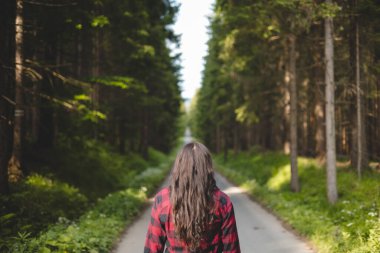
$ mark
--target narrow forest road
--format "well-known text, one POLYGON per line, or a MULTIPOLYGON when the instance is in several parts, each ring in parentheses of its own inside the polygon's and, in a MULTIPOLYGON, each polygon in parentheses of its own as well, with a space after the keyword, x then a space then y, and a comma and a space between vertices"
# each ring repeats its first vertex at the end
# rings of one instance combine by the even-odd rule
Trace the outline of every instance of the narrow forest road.
MULTIPOLYGON (((307 244, 302 241, 282 226, 278 220, 259 205, 251 200, 239 187, 235 187, 224 178, 220 174, 216 173, 215 177, 219 188, 229 195, 234 205, 235 213, 237 221, 238 232, 241 246, 242 253, 311 253, 313 252, 307 244)), ((121 240, 114 253, 134 253, 143 252, 146 233, 150 216, 151 204, 147 209, 143 211, 142 216, 128 228, 120 240, 121 240)), ((188 130, 185 137, 185 143, 189 142, 191 138, 188 130)), ((167 185, 168 181, 167 179, 163 186, 167 185)))
POLYGON ((230 196, 234 206, 237 223, 239 238, 241 245, 241 251, 244 253, 312 253, 313 251, 308 245, 292 233, 283 227, 281 223, 278 219, 268 212, 258 204, 254 202, 238 187, 234 186, 218 173, 216 173, 215 177, 219 188, 230 196))

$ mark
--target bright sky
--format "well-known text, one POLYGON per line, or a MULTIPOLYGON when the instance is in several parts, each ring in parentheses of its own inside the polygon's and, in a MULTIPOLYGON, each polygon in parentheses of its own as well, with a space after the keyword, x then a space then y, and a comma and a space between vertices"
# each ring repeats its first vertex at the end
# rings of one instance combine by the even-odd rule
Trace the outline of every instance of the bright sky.
POLYGON ((182 97, 185 98, 191 99, 195 93, 196 89, 201 86, 202 71, 204 66, 204 62, 203 58, 207 52, 207 46, 208 36, 207 29, 209 22, 207 17, 211 15, 212 11, 212 5, 215 0, 177 0, 181 5, 179 13, 177 15, 177 21, 174 27, 175 34, 181 34, 181 45, 179 50, 182 54, 181 58, 182 62, 182 68, 181 72, 182 76, 182 97))

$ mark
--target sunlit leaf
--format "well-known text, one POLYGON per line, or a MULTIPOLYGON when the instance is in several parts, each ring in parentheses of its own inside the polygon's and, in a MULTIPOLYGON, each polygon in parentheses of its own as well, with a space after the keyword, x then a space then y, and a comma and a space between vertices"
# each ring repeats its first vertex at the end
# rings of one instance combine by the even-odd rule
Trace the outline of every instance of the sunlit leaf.
POLYGON ((137 91, 145 93, 147 92, 147 90, 144 84, 134 78, 125 76, 111 76, 107 77, 103 77, 95 78, 91 79, 92 82, 100 84, 107 86, 120 88, 123 89, 132 89, 135 91, 137 91))
POLYGON ((90 97, 88 95, 84 94, 79 94, 81 95, 76 95, 74 96, 74 100, 83 101, 89 101, 90 99, 90 97))
POLYGON ((99 16, 95 17, 94 17, 91 24, 92 27, 99 27, 101 28, 105 26, 105 25, 109 25, 110 24, 109 20, 106 16, 102 15, 99 16))
POLYGON ((123 15, 127 17, 131 17, 134 15, 131 13, 132 12, 126 11, 122 14, 125 14, 123 15))
POLYGON ((88 110, 85 114, 83 118, 84 120, 88 120, 95 123, 99 121, 100 120, 106 120, 106 115, 103 113, 99 111, 93 110, 88 110))
POLYGON ((148 31, 143 29, 141 30, 140 31, 139 29, 138 34, 144 37, 148 37, 149 35, 148 31))
POLYGON ((258 122, 258 118, 256 114, 251 110, 249 110, 247 104, 245 104, 236 109, 235 110, 236 119, 238 122, 245 123, 248 125, 251 125, 257 122, 258 122))

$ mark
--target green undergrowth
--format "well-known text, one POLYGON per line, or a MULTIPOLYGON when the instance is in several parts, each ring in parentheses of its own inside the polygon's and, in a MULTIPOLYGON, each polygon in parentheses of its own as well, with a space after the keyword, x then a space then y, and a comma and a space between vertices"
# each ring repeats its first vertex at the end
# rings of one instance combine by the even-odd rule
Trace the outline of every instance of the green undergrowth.
POLYGON ((149 159, 145 160, 137 154, 121 155, 114 152, 105 145, 91 141, 87 141, 70 149, 67 145, 59 148, 66 151, 60 157, 57 150, 47 153, 43 164, 47 167, 35 170, 20 183, 12 186, 12 193, 7 196, 0 196, 0 252, 109 252, 112 244, 124 228, 139 212, 147 197, 152 194, 168 173, 173 155, 166 155, 154 149, 149 149, 149 159), (56 165, 53 171, 52 164, 56 165))
POLYGON ((70 220, 62 217, 58 219, 58 222, 51 226, 34 238, 29 238, 27 234, 19 235, 13 244, 8 248, 8 252, 44 252, 42 253, 55 252, 109 252, 113 242, 120 233, 124 227, 139 211, 146 197, 145 191, 134 189, 129 189, 117 192, 109 195, 103 199, 99 200, 95 206, 85 213, 78 220, 70 220))
POLYGON ((224 162, 222 155, 215 156, 218 170, 233 182, 242 187, 252 196, 269 208, 302 235, 309 239, 320 253, 348 252, 353 253, 380 253, 380 174, 374 171, 366 171, 360 182, 355 172, 350 168, 338 168, 338 183, 339 201, 334 205, 329 205, 326 198, 326 180, 325 169, 319 166, 313 158, 298 158, 301 191, 297 193, 290 192, 290 164, 288 155, 271 152, 263 152, 257 153, 252 151, 241 153, 236 155, 230 154, 228 161, 224 162))
POLYGON ((133 177, 148 167, 158 165, 163 158, 159 151, 149 148, 149 160, 145 160, 139 155, 134 153, 120 154, 105 143, 89 139, 84 139, 79 137, 69 138, 61 135, 55 149, 38 150, 34 150, 32 146, 27 153, 27 162, 29 167, 32 167, 32 171, 39 173, 39 174, 65 182, 77 188, 91 200, 95 200, 100 197, 104 197, 111 192, 124 189, 129 183, 133 177))

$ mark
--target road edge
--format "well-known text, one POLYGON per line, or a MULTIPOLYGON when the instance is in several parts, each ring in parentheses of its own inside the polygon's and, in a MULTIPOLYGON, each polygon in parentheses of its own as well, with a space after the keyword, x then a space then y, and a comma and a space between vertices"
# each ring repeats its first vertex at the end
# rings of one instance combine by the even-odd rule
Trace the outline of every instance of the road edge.
POLYGON ((292 226, 287 222, 278 214, 267 206, 259 199, 250 194, 232 181, 230 180, 219 171, 215 169, 215 173, 216 173, 225 180, 229 183, 235 187, 239 188, 241 190, 242 194, 246 195, 249 199, 257 204, 274 217, 278 220, 282 227, 294 235, 308 246, 314 253, 318 253, 318 249, 309 239, 302 235, 292 226))
POLYGON ((169 181, 170 177, 170 172, 161 183, 153 192, 150 196, 147 196, 147 198, 141 208, 141 211, 135 216, 134 217, 132 221, 126 224, 124 229, 122 230, 117 238, 113 243, 111 249, 109 253, 116 253, 116 251, 119 245, 122 241, 124 237, 127 233, 130 228, 136 223, 147 210, 149 208, 151 208, 152 204, 152 198, 154 198, 155 194, 166 185, 169 181))

